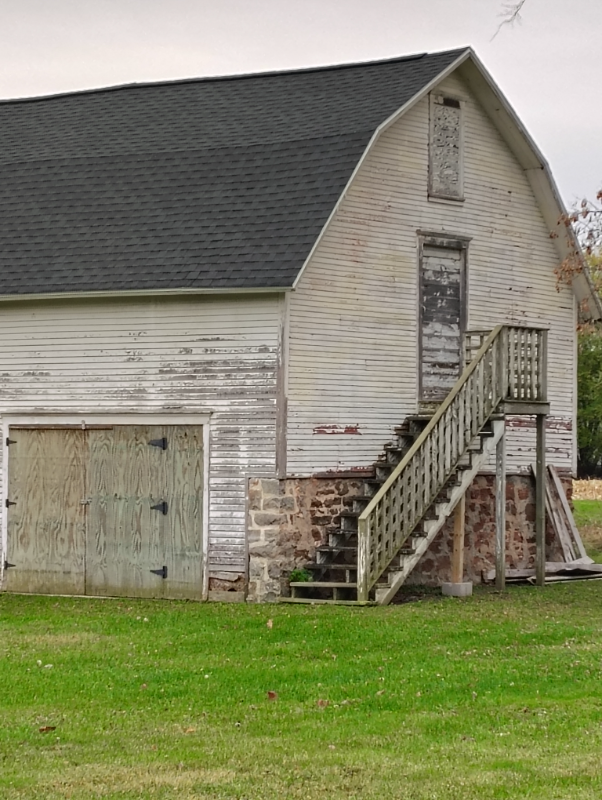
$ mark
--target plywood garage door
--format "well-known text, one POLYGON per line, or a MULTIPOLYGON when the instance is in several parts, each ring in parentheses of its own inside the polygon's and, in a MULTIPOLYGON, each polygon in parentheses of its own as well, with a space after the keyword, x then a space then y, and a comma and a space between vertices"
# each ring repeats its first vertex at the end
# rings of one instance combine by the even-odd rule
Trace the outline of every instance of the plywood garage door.
POLYGON ((11 433, 8 494, 8 543, 7 562, 16 565, 5 570, 5 587, 8 591, 59 594, 83 594, 85 590, 85 506, 80 503, 86 492, 85 479, 88 455, 82 430, 20 430, 11 433))
POLYGON ((190 426, 116 426, 100 429, 48 431, 12 429, 9 468, 9 498, 15 502, 9 509, 8 561, 16 566, 7 569, 7 589, 15 591, 82 593, 93 595, 200 598, 202 594, 202 533, 203 449, 202 428, 190 426), (57 548, 28 521, 56 517, 56 491, 49 480, 35 492, 35 479, 46 463, 54 471, 54 482, 61 486, 69 473, 73 487, 70 496, 62 495, 64 526, 69 531, 79 522, 78 550, 55 557, 57 548), (41 578, 48 572, 47 559, 63 577, 63 589, 41 578), (33 455, 22 465, 23 442, 37 442, 33 455), (11 494, 16 485, 33 509, 25 511, 19 496, 15 501, 11 494), (45 444, 51 444, 60 457, 51 457, 45 444), (22 569, 26 563, 27 581, 22 569))

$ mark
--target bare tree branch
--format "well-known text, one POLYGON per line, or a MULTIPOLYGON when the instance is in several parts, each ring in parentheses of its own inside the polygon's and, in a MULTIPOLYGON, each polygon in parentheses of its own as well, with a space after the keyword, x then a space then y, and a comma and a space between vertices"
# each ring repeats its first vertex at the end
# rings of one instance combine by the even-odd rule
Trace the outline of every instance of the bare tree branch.
POLYGON ((516 22, 520 23, 522 19, 520 13, 526 1, 527 0, 518 0, 518 2, 505 2, 503 5, 504 10, 500 15, 502 19, 498 26, 498 27, 492 38, 492 41, 498 34, 504 25, 512 25, 516 22))

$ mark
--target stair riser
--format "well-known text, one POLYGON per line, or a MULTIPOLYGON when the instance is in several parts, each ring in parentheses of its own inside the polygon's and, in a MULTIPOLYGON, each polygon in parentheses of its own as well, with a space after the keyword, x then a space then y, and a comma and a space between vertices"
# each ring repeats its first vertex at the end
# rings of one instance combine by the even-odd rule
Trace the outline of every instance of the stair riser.
POLYGON ((357 538, 357 531, 348 531, 346 532, 342 532, 335 534, 330 534, 328 542, 329 546, 335 548, 338 546, 348 546, 357 548, 358 543, 357 538))
POLYGON ((306 599, 311 602, 312 600, 349 601, 357 601, 357 588, 332 588, 312 587, 312 583, 308 583, 305 587, 291 587, 291 597, 295 599, 306 599))
POLYGON ((342 569, 330 566, 321 571, 311 570, 314 582, 336 582, 353 584, 357 584, 357 566, 353 569, 342 569))
POLYGON ((393 465, 379 464, 375 464, 376 477, 383 483, 389 478, 394 469, 393 465))

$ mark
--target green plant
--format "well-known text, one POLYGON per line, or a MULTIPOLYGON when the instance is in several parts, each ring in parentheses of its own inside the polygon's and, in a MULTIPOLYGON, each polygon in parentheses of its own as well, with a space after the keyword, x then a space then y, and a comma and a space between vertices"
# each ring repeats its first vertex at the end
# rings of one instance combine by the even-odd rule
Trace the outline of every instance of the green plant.
POLYGON ((312 576, 310 572, 304 568, 296 568, 291 571, 289 579, 292 582, 309 582, 312 580, 312 576))

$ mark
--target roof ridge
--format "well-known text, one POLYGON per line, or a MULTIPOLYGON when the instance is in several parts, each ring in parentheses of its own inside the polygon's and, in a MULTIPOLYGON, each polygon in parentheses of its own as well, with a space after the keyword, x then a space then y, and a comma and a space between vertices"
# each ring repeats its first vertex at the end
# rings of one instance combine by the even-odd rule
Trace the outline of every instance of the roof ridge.
POLYGON ((60 159, 54 156, 18 161, 5 161, 0 154, 0 166, 8 167, 19 166, 27 164, 62 163, 72 163, 81 160, 97 162, 106 159, 114 161, 119 158, 123 158, 129 161, 138 157, 147 157, 155 155, 163 157, 173 155, 174 157, 183 154, 244 150, 266 146, 272 147, 285 146, 295 143, 308 143, 333 139, 339 140, 344 138, 357 137, 362 135, 370 137, 375 130, 371 128, 359 128, 355 130, 304 137, 298 136, 291 138, 268 141, 264 140, 241 145, 198 146, 167 150, 124 151, 118 154, 112 153, 91 156, 87 153, 80 155, 70 155, 60 159))
POLYGON ((0 106, 38 102, 74 96, 105 93, 125 90, 167 86, 251 79, 255 78, 340 70, 399 62, 417 61, 429 56, 433 57, 465 52, 469 47, 465 46, 448 50, 420 53, 372 60, 325 65, 258 72, 240 73, 231 74, 157 81, 137 82, 85 89, 67 91, 38 96, 0 99, 0 106))

